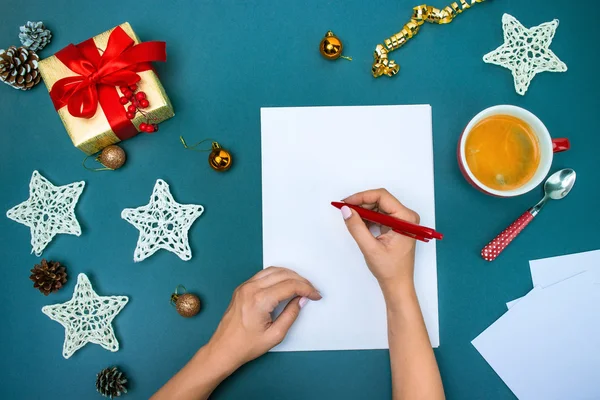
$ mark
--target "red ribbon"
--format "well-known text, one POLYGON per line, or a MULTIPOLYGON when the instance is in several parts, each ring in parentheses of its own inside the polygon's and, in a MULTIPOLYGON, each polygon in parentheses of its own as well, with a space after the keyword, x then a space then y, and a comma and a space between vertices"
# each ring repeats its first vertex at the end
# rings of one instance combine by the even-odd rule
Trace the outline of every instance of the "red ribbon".
POLYGON ((90 118, 94 116, 99 103, 114 133, 122 140, 129 138, 137 134, 136 128, 126 116, 123 106, 119 101, 120 96, 116 87, 133 85, 141 79, 137 73, 152 69, 150 62, 155 61, 166 61, 166 42, 147 42, 135 44, 132 38, 127 35, 121 27, 116 27, 110 35, 106 49, 101 56, 93 39, 89 39, 77 45, 71 44, 56 53, 56 57, 71 70, 79 75, 60 79, 53 86, 50 93, 55 109, 59 110, 66 105, 70 114, 75 117, 90 118))

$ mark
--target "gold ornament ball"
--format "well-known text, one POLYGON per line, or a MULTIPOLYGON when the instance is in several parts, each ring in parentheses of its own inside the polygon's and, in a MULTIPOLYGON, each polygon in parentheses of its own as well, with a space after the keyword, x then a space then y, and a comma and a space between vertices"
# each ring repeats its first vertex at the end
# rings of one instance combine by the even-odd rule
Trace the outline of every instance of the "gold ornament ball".
POLYGON ((341 41, 338 37, 334 35, 332 31, 328 31, 325 36, 322 40, 319 48, 321 55, 327 59, 334 60, 338 58, 342 55, 343 45, 341 41))
POLYGON ((115 170, 123 166, 126 161, 126 155, 123 149, 116 145, 110 145, 103 149, 97 160, 106 167, 115 170))
POLYGON ((217 171, 222 172, 228 170, 231 166, 232 161, 232 157, 230 153, 226 150, 221 147, 217 142, 212 142, 212 150, 208 158, 208 162, 211 168, 217 171))
POLYGON ((182 294, 172 294, 171 300, 175 305, 177 312, 182 316, 187 318, 192 317, 198 314, 200 310, 201 306, 200 299, 196 295, 188 293, 182 294))

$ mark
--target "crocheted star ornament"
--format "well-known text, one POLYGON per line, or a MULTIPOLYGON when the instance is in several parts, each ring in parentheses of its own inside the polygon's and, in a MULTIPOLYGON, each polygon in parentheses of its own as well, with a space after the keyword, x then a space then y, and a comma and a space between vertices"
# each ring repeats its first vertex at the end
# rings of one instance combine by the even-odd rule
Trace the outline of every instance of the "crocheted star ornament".
POLYGON ((78 277, 72 299, 66 302, 43 307, 42 312, 65 327, 65 339, 63 347, 63 355, 67 360, 76 351, 88 343, 95 343, 110 351, 115 352, 119 350, 119 344, 115 336, 111 322, 129 301, 127 296, 98 296, 94 290, 87 276, 81 272, 78 277))
POLYGON ((185 261, 190 260, 192 256, 188 240, 188 231, 194 221, 203 213, 204 209, 201 205, 187 204, 180 204, 176 202, 170 192, 169 186, 165 181, 157 179, 149 204, 136 208, 129 208, 122 211, 121 217, 138 229, 140 233, 134 255, 134 261, 139 262, 149 257, 160 249, 171 251, 185 261))
POLYGON ((527 29, 519 21, 509 14, 504 14, 502 18, 504 37, 504 44, 483 57, 484 62, 502 66, 512 71, 515 88, 518 94, 525 95, 531 81, 537 73, 546 71, 555 72, 567 72, 567 67, 549 48, 559 23, 558 19, 527 29))
POLYGON ((74 212, 75 207, 85 185, 84 181, 77 182, 62 186, 55 186, 41 175, 38 171, 34 171, 31 178, 29 192, 29 199, 23 202, 7 211, 7 217, 17 222, 30 227, 32 251, 36 256, 40 256, 45 248, 57 234, 69 234, 81 236, 81 229, 74 212))

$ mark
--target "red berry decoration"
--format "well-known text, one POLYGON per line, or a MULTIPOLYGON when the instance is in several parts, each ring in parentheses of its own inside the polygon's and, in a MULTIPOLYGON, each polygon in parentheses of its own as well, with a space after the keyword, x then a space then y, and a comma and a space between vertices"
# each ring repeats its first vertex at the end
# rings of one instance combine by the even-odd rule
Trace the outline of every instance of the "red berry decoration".
POLYGON ((133 85, 119 87, 119 88, 123 95, 119 100, 122 105, 126 105, 131 102, 132 103, 127 106, 125 115, 130 120, 134 119, 138 111, 145 117, 146 121, 139 124, 138 129, 139 131, 147 133, 153 133, 158 131, 158 124, 154 124, 148 123, 148 115, 141 109, 149 107, 150 104, 144 91, 135 92, 138 88, 138 84, 131 84, 133 85))
POLYGON ((147 124, 145 131, 147 133, 153 133, 157 131, 158 130, 158 126, 155 124, 147 124))

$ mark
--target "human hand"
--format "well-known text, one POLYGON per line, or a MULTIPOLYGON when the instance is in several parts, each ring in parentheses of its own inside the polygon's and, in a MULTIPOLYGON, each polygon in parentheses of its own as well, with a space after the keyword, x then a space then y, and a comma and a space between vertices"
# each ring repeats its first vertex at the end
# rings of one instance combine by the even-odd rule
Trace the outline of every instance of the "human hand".
POLYGON ((245 363, 260 356, 281 342, 298 316, 301 309, 309 300, 321 300, 321 295, 309 281, 289 269, 277 267, 268 267, 237 288, 234 292, 231 302, 215 332, 207 346, 227 362, 232 369, 236 369, 245 363), (287 305, 275 321, 271 318, 271 314, 281 301, 294 297, 287 305))
MULTIPOLYGON (((389 288, 407 284, 413 287, 414 281, 415 239, 402 235, 382 226, 382 234, 375 238, 357 212, 348 207, 342 207, 341 211, 349 231, 358 245, 365 258, 367 265, 380 284, 384 292, 389 288)), ((359 206, 387 214, 393 217, 417 224, 421 219, 417 213, 401 204, 398 200, 385 189, 378 189, 357 193, 343 200, 346 203, 359 206)))

